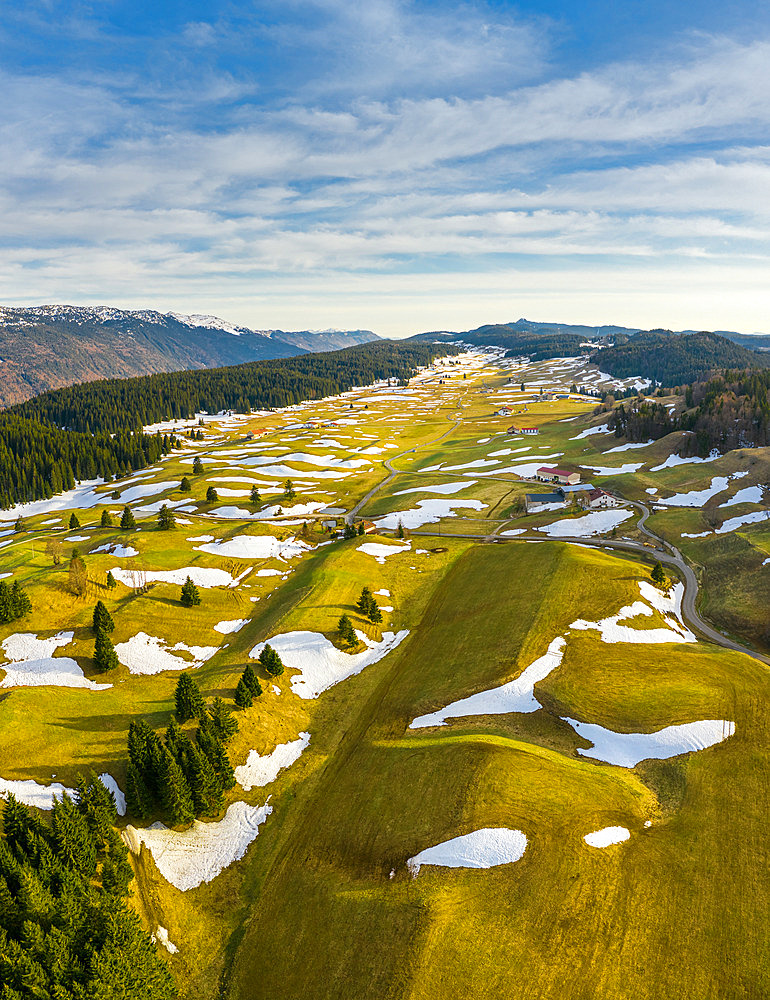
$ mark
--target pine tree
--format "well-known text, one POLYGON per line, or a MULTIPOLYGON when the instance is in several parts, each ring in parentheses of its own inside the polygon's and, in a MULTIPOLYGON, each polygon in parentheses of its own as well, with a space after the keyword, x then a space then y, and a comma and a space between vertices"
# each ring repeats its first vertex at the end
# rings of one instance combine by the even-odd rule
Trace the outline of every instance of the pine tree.
POLYGON ((105 672, 118 667, 119 663, 114 647, 107 633, 101 629, 96 630, 94 656, 95 668, 100 672, 105 672))
POLYGON ((77 529, 81 527, 80 521, 75 513, 73 512, 69 520, 69 529, 77 529))
POLYGON ((343 614, 338 621, 338 630, 340 638, 344 645, 349 646, 353 646, 357 644, 358 640, 351 620, 347 614, 343 614))
POLYGON ((284 498, 290 500, 295 498, 296 494, 291 479, 287 478, 284 485, 284 498))
POLYGON ((23 516, 19 515, 15 522, 15 530, 17 533, 26 532, 27 530, 27 522, 23 516))
POLYGON ((184 493, 190 493, 192 490, 192 486, 189 479, 185 476, 181 479, 180 487, 180 491, 184 493))
POLYGON ((201 605, 201 599, 199 591, 197 587, 188 575, 184 584, 181 589, 180 601, 184 607, 189 607, 201 605))
POLYGON ((159 512, 157 522, 157 526, 159 530, 169 530, 174 528, 176 523, 173 511, 164 503, 159 512))
POLYGON ((94 607, 93 618, 93 630, 96 631, 100 629, 109 634, 113 632, 115 627, 112 617, 103 602, 99 600, 94 607))
POLYGON ((405 538, 403 525, 401 520, 399 519, 397 528, 396 537, 401 539, 405 538))
POLYGON ((375 600, 372 598, 367 615, 368 619, 375 624, 379 624, 383 621, 381 611, 375 600))
POLYGON ((133 530, 136 526, 136 522, 133 514, 130 508, 126 506, 123 511, 120 524, 121 530, 133 530))
POLYGON ((194 475, 200 475, 204 473, 204 467, 202 462, 199 456, 196 456, 194 460, 192 470, 194 475))
POLYGON ((117 584, 113 575, 112 571, 108 571, 106 579, 106 584, 107 588, 111 590, 115 588, 117 584))
POLYGON ((266 672, 271 676, 276 677, 283 673, 284 669, 284 665, 278 653, 267 643, 260 653, 258 658, 261 665, 266 672))
MULTIPOLYGON (((220 697, 216 697, 211 706, 206 707, 210 722, 210 727, 222 743, 226 743, 237 733, 239 728, 236 720, 220 697)), ((261 693, 261 689, 254 693, 261 693)), ((259 689, 259 683, 257 679, 257 686, 259 689)))
POLYGON ((651 578, 657 587, 662 588, 666 586, 666 574, 660 561, 657 560, 651 572, 651 578))
POLYGON ((198 685, 188 674, 182 673, 179 678, 175 691, 175 713, 179 722, 183 723, 193 718, 200 718, 205 712, 205 705, 198 685))
POLYGON ((111 514, 106 508, 102 511, 100 525, 102 528, 113 527, 113 520, 111 514))
POLYGON ((254 698, 262 695, 262 689, 258 678, 251 663, 248 663, 244 669, 242 676, 242 679, 254 698))
POLYGON ((356 606, 358 611, 365 616, 368 616, 371 606, 374 601, 373 594, 368 586, 364 586, 356 606))
POLYGON ((242 675, 236 687, 234 699, 236 706, 242 709, 246 709, 252 706, 253 700, 253 695, 242 675))
POLYGON ((219 498, 216 490, 213 486, 209 486, 206 493, 206 503, 213 503, 218 502, 219 498))
POLYGON ((260 504, 262 501, 261 496, 259 490, 256 485, 251 486, 250 501, 253 504, 260 504))

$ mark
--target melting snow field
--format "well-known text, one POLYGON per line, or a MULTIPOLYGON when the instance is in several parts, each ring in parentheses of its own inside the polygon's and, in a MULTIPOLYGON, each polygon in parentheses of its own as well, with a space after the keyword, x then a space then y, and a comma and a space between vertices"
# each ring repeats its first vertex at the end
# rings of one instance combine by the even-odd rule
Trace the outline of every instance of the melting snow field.
POLYGON ((6 638, 2 643, 2 647, 9 662, 0 666, 6 673, 0 687, 27 686, 54 686, 84 688, 93 691, 100 691, 110 688, 112 684, 98 684, 87 679, 74 659, 67 657, 54 657, 54 652, 72 641, 74 633, 70 631, 59 633, 47 639, 39 639, 35 633, 16 633, 6 638))
POLYGON ((234 769, 235 777, 239 785, 247 792, 254 787, 263 787, 274 781, 281 770, 289 767, 296 762, 309 744, 310 736, 309 732, 300 732, 298 739, 284 744, 278 744, 270 754, 261 757, 253 748, 249 753, 246 763, 234 769))
POLYGON ((633 510, 617 509, 596 511, 581 517, 560 520, 536 529, 547 534, 551 537, 588 537, 607 532, 632 516, 633 510))
POLYGON ((213 626, 214 630, 222 634, 231 634, 240 630, 243 626, 247 624, 248 619, 239 620, 221 621, 213 626))
POLYGON ((20 801, 29 806, 33 806, 43 810, 52 810, 55 798, 60 798, 64 792, 73 797, 76 791, 57 782, 47 786, 38 783, 33 780, 7 780, 0 777, 0 798, 12 793, 20 801))
MULTIPOLYGON (((299 670, 301 675, 292 677, 290 682, 293 693, 304 699, 314 699, 324 691, 343 680, 360 672, 367 666, 377 662, 398 646, 409 633, 406 629, 396 633, 384 631, 380 642, 373 642, 363 633, 356 630, 356 636, 369 647, 362 652, 351 654, 338 650, 321 632, 297 631, 280 634, 269 639, 269 644, 277 651, 287 668, 299 670)), ((251 650, 250 656, 256 659, 266 643, 260 643, 251 650)))
MULTIPOLYGON (((658 593, 659 599, 657 605, 654 598, 643 590, 642 592, 664 616, 668 628, 640 629, 618 624, 623 621, 641 616, 649 617, 654 613, 649 605, 640 601, 621 609, 617 614, 595 622, 580 620, 573 622, 570 628, 580 631, 595 630, 599 631, 601 640, 606 643, 652 644, 659 643, 689 643, 697 641, 695 635, 679 622, 664 613, 669 610, 679 615, 679 605, 675 599, 666 598, 658 593)), ((678 600, 681 603, 682 584, 678 584, 679 591, 678 600)), ((648 586, 650 591, 655 591, 652 587, 642 582, 639 587, 648 586)))
POLYGON ((485 869, 518 861, 524 854, 527 844, 527 838, 522 831, 502 827, 498 828, 483 828, 426 849, 407 861, 407 866, 412 876, 416 877, 423 865, 485 869))
POLYGON ((273 536, 239 535, 225 541, 208 543, 195 547, 200 551, 219 556, 249 559, 291 559, 301 556, 309 550, 310 546, 303 541, 292 538, 281 540, 273 536))
POLYGON ((620 475, 637 472, 641 468, 644 463, 628 463, 618 467, 606 467, 591 465, 583 465, 581 468, 593 470, 594 473, 599 476, 605 476, 620 475))
POLYGON ((126 814, 126 801, 125 796, 114 777, 108 773, 101 773, 98 778, 104 786, 112 793, 115 802, 118 815, 123 816, 126 814))
POLYGON ((254 807, 242 802, 235 802, 229 806, 223 820, 207 824, 196 820, 190 828, 179 833, 157 822, 147 829, 138 829, 129 825, 123 833, 123 838, 133 853, 139 854, 142 843, 149 849, 160 872, 166 880, 181 891, 187 891, 212 880, 227 867, 244 856, 248 847, 258 835, 259 829, 273 810, 268 803, 260 807, 254 807))
POLYGON ((396 496, 400 496, 415 493, 427 492, 447 495, 451 495, 477 484, 477 480, 470 479, 465 481, 435 485, 428 485, 401 490, 391 495, 396 496))
POLYGON ((583 839, 590 846, 597 848, 605 848, 625 841, 630 838, 630 833, 627 828, 619 826, 612 826, 603 828, 585 835, 583 839))
POLYGON ((725 490, 729 481, 728 477, 714 477, 709 487, 702 490, 691 491, 686 493, 679 493, 667 498, 657 498, 659 503, 665 506, 694 507, 701 507, 712 497, 725 490))
POLYGON ((125 546, 121 544, 113 543, 108 543, 91 550, 90 554, 106 552, 118 558, 138 556, 138 550, 130 546, 125 546))
POLYGON ((680 754, 703 750, 732 736, 735 730, 734 722, 726 720, 704 720, 666 727, 654 733, 618 733, 598 725, 581 722, 565 717, 566 722, 582 737, 594 745, 588 749, 578 748, 579 754, 609 763, 631 768, 644 759, 667 759, 680 754))
POLYGON ((475 510, 485 509, 488 505, 476 500, 447 500, 431 499, 417 502, 417 507, 412 509, 392 512, 376 519, 379 528, 396 529, 400 521, 405 529, 413 529, 426 524, 435 523, 446 517, 457 517, 454 508, 469 508, 475 510))
POLYGON ((358 546, 358 550, 375 558, 378 563, 384 564, 386 558, 392 555, 407 551, 411 549, 411 542, 408 541, 402 544, 390 544, 372 543, 368 542, 358 546))
POLYGON ((128 570, 118 567, 113 567, 111 571, 115 580, 128 587, 135 588, 140 587, 152 582, 163 582, 171 584, 183 585, 188 575, 196 586, 206 588, 232 585, 233 579, 230 573, 220 569, 200 567, 187 567, 175 570, 154 571, 136 570, 128 570))
POLYGON ((507 714, 512 712, 529 713, 537 710, 542 706, 533 694, 535 684, 544 679, 561 663, 566 642, 560 635, 551 642, 546 653, 527 666, 517 678, 503 685, 452 703, 439 711, 418 717, 411 722, 409 728, 414 729, 445 724, 446 719, 477 715, 507 714))
POLYGON ((219 646, 188 646, 182 641, 171 647, 161 639, 139 632, 127 641, 116 645, 115 650, 120 662, 127 667, 132 674, 143 675, 151 675, 170 670, 182 670, 200 667, 203 663, 218 651, 219 646), (192 661, 173 655, 174 651, 187 651, 193 655, 192 661))

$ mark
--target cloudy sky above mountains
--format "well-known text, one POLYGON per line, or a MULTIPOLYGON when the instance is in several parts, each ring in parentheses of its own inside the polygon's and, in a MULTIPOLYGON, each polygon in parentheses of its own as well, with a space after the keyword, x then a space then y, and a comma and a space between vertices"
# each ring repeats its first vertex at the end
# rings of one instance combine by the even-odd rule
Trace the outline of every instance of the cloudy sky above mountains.
POLYGON ((754 0, 683 2, 679 0, 529 0, 519 3, 299 0, 231 3, 7 0, 0 25, 2 101, 0 301, 7 304, 94 303, 212 313, 257 328, 364 327, 397 337, 429 329, 458 329, 519 318, 706 329, 770 330, 770 10, 754 0))

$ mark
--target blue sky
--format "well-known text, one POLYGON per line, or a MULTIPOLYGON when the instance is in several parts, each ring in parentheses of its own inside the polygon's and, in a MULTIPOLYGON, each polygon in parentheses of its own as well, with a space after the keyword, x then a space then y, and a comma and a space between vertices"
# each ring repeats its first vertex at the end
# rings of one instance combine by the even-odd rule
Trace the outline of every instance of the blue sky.
POLYGON ((516 318, 770 332, 770 7, 752 2, 597 0, 507 3, 308 0, 255 3, 46 2, 6 0, 0 25, 0 74, 4 97, 0 111, 0 303, 73 302, 213 313, 256 328, 364 327, 397 337, 428 329, 462 329, 516 318))

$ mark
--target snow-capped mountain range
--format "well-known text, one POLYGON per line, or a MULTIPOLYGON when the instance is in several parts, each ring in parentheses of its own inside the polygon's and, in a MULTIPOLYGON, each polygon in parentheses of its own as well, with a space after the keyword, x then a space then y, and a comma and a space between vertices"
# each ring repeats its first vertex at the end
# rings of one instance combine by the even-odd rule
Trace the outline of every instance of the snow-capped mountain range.
POLYGON ((0 407, 9 405, 52 388, 98 378, 126 377, 164 371, 214 367, 317 351, 333 350, 378 339, 371 331, 309 331, 253 330, 210 315, 167 313, 151 310, 127 310, 106 306, 77 306, 56 304, 26 307, 0 307, 0 407))

